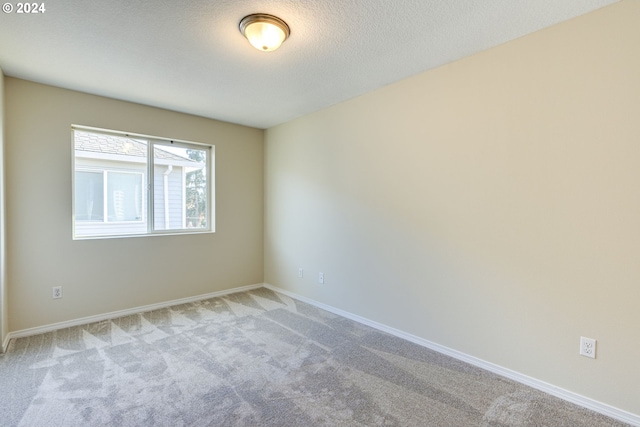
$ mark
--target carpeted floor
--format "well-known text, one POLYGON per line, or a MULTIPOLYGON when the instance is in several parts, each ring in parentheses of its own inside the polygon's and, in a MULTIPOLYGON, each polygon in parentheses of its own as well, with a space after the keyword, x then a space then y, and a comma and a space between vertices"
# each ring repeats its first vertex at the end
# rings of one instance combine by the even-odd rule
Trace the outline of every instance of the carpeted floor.
POLYGON ((622 426, 619 422, 406 341, 262 288, 255 290, 14 340, 5 355, 0 357, 0 426, 13 426, 330 426, 622 426))

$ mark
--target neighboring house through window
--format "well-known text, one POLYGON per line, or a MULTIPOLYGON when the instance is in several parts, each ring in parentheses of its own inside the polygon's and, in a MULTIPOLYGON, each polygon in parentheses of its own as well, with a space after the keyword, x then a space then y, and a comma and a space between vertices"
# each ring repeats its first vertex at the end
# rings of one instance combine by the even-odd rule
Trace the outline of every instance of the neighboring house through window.
POLYGON ((212 183, 212 146, 74 127, 74 178, 73 229, 75 238, 98 237, 184 232, 212 231, 212 183))
POLYGON ((75 208, 76 221, 122 222, 129 221, 135 221, 140 222, 144 220, 142 211, 143 199, 143 173, 137 172, 127 172, 112 170, 84 170, 76 167, 75 178, 76 191, 75 208))

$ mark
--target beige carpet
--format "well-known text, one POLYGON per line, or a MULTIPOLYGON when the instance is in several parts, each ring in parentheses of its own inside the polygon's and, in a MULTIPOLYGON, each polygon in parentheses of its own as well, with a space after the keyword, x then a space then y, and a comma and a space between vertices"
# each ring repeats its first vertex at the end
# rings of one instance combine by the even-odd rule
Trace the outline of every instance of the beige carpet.
POLYGON ((428 426, 619 426, 623 424, 472 366, 264 288, 15 340, 0 361, 0 425, 6 426, 428 426))

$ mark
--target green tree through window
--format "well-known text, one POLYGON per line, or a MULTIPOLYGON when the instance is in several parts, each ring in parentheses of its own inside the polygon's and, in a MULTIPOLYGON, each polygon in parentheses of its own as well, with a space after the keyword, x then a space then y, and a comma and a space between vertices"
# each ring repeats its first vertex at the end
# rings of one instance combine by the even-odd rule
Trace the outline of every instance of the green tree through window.
MULTIPOLYGON (((207 228, 207 186, 205 168, 200 168, 186 173, 186 180, 185 184, 186 190, 186 220, 188 228, 207 228)), ((186 149, 188 158, 197 162, 202 163, 206 161, 206 152, 202 150, 198 150, 186 149)))

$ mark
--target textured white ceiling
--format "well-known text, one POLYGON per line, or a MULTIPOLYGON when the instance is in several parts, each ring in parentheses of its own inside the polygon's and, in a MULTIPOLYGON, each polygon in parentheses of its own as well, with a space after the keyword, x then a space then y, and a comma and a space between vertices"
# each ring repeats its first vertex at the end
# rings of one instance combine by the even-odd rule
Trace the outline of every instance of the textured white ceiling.
POLYGON ((439 66, 612 3, 616 0, 189 0, 46 0, 46 12, 39 14, 0 13, 0 66, 6 75, 77 90, 261 128, 266 128, 337 103, 426 70, 439 66), (284 19, 291 27, 291 36, 277 52, 265 53, 252 48, 237 29, 240 19, 250 13, 270 13, 284 19))

